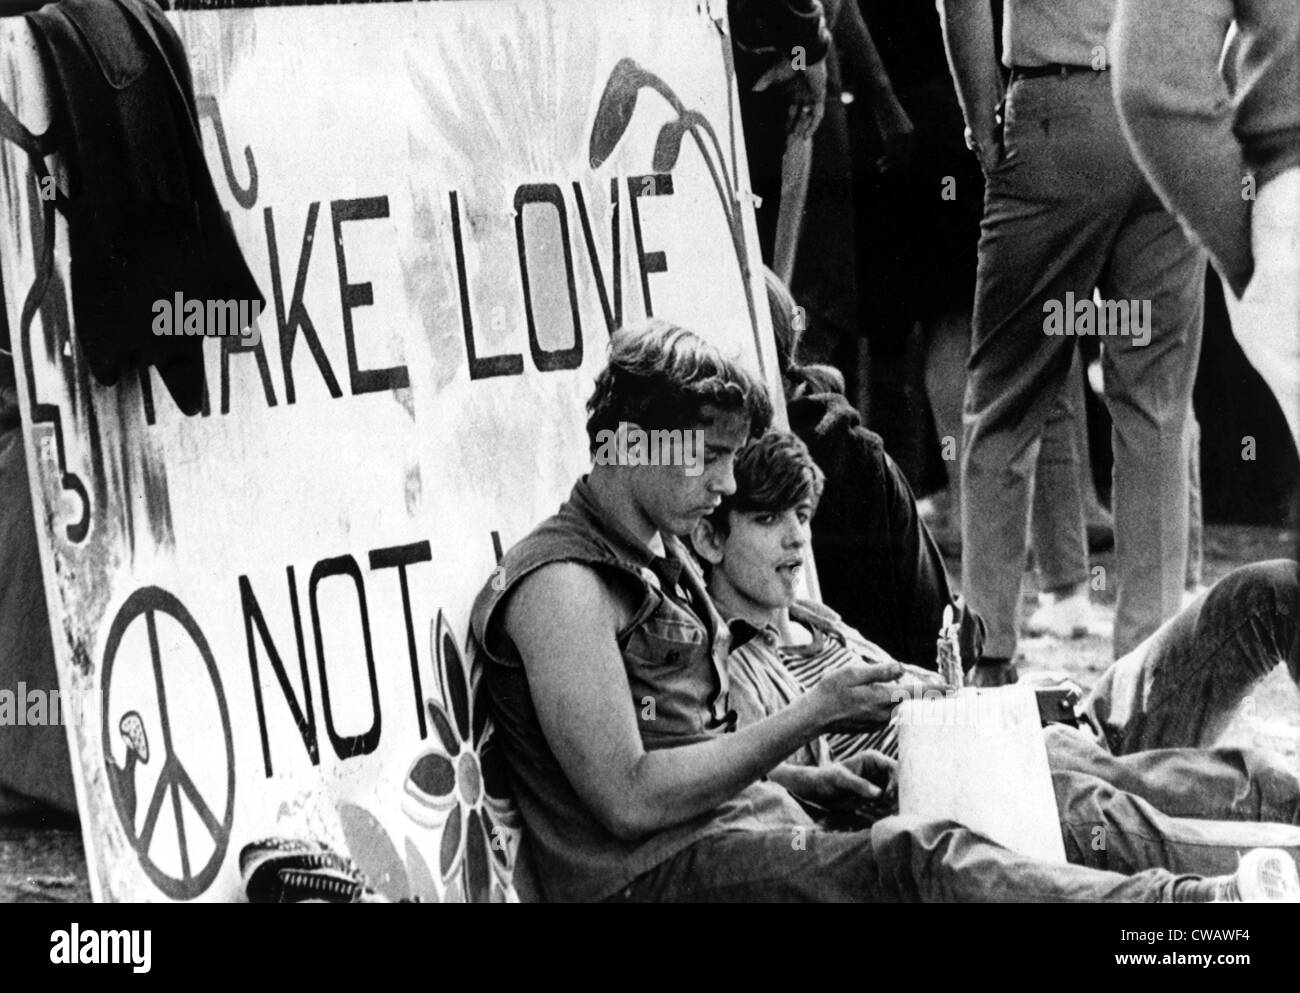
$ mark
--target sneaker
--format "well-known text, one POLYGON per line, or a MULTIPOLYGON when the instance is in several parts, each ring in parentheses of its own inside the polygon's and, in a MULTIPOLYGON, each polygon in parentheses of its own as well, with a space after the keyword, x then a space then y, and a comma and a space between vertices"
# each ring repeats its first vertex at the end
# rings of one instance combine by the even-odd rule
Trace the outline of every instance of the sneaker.
POLYGON ((1219 883, 1216 902, 1275 903, 1300 903, 1300 879, 1295 862, 1289 853, 1281 849, 1259 848, 1247 852, 1241 859, 1235 875, 1222 877, 1219 883))
POLYGON ((1097 627, 1087 587, 1081 587, 1070 593, 1064 594, 1039 593, 1039 604, 1025 624, 1025 632, 1032 636, 1050 635, 1063 640, 1081 638, 1095 632, 1097 627))
POLYGON ((1188 892, 1188 898, 1197 903, 1300 903, 1300 876, 1296 875, 1296 860, 1281 849, 1254 849, 1245 853, 1232 876, 1221 876, 1199 881, 1188 892))
POLYGON ((345 902, 373 902, 376 896, 350 858, 333 851, 320 842, 300 839, 270 838, 247 845, 241 852, 240 865, 247 899, 251 903, 345 902))

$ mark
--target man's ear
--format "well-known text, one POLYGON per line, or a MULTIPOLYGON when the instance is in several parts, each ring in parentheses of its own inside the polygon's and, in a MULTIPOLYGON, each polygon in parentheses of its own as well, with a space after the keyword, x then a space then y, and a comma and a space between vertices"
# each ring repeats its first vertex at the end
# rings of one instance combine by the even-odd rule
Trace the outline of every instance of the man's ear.
POLYGON ((640 465, 640 450, 634 446, 640 434, 640 428, 633 422, 619 421, 615 428, 606 428, 597 433, 597 447, 592 455, 594 465, 615 466, 640 465))
POLYGON ((691 534, 692 547, 699 556, 711 565, 716 566, 720 564, 724 557, 725 540, 718 532, 711 521, 706 518, 700 520, 691 534))
POLYGON ((618 426, 618 441, 620 453, 624 453, 628 466, 638 466, 650 464, 649 454, 646 450, 645 445, 646 434, 638 423, 630 421, 621 421, 618 426))

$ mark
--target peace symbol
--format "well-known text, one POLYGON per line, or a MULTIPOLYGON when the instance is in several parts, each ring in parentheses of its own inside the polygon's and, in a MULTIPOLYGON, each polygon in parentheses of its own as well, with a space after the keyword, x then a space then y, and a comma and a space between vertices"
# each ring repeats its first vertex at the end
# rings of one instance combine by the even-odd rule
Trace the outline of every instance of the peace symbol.
MULTIPOLYGON (((136 590, 119 609, 108 634, 102 667, 103 747, 110 789, 119 818, 147 876, 172 899, 192 899, 207 890, 219 870, 227 850, 234 811, 234 771, 233 738, 227 705, 215 661, 203 633, 186 607, 172 594, 154 585, 136 590), (158 645, 157 615, 161 613, 175 620, 194 644, 204 664, 219 714, 226 766, 225 805, 219 820, 186 769, 173 737, 164 672, 166 667, 158 645), (162 764, 138 835, 135 829, 136 798, 135 767, 150 760, 147 726, 139 713, 132 709, 118 716, 109 709, 114 664, 124 633, 142 616, 146 627, 161 736, 162 764), (180 877, 161 869, 150 852, 159 818, 168 799, 174 821, 180 864, 180 877), (212 852, 196 873, 191 865, 182 811, 187 803, 214 843, 212 852), (112 748, 115 729, 127 744, 126 765, 115 765, 112 748)), ((190 684, 171 688, 189 694, 203 693, 205 687, 190 684)), ((187 747, 192 753, 202 746, 191 742, 187 747)))

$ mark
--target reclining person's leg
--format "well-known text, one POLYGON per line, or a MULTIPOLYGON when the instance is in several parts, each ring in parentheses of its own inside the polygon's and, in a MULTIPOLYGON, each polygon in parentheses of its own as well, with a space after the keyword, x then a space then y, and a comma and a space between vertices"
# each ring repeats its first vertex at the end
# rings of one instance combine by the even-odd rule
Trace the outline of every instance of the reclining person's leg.
POLYGON ((1049 763, 1052 772, 1077 772, 1096 777, 1119 790, 1140 797, 1165 814, 1174 817, 1267 822, 1300 825, 1300 782, 1283 760, 1264 750, 1239 748, 1197 749, 1155 749, 1121 757, 1112 755, 1088 733, 1054 724, 1044 731, 1049 763))
POLYGON ((1128 874, 1162 866, 1172 872, 1210 876, 1235 872, 1241 856, 1253 848, 1284 849, 1293 859, 1300 855, 1300 827, 1287 824, 1181 818, 1166 815, 1141 798, 1122 791, 1096 777, 1076 772, 1054 772, 1053 780, 1067 857, 1073 863, 1128 874))
POLYGON ((1051 863, 1017 854, 954 822, 928 821, 908 816, 896 816, 877 822, 870 831, 879 869, 880 888, 889 902, 1196 902, 1214 899, 1216 881, 1176 875, 1163 868, 1150 868, 1129 876, 1079 865, 1051 863))
POLYGON ((635 880, 612 898, 617 901, 656 902, 877 902, 881 900, 876 862, 869 832, 832 832, 794 824, 787 829, 755 831, 731 830, 704 838, 635 880))
POLYGON ((1206 898, 1208 881, 1180 878, 1160 867, 1128 876, 1077 865, 1049 863, 1017 854, 956 823, 895 816, 878 822, 870 831, 836 832, 793 826, 789 830, 732 831, 706 837, 635 880, 611 899, 624 901, 701 902, 803 901, 810 902, 965 902, 1008 901, 1095 902, 1168 902, 1183 898, 1206 898))
POLYGON ((1209 593, 1160 627, 1157 632, 1110 668, 1084 704, 1105 735, 1110 749, 1119 756, 1150 749, 1212 746, 1231 721, 1235 709, 1253 686, 1283 660, 1300 684, 1300 661, 1290 655, 1300 603, 1300 565, 1293 561, 1281 560, 1247 565, 1224 577, 1209 593))

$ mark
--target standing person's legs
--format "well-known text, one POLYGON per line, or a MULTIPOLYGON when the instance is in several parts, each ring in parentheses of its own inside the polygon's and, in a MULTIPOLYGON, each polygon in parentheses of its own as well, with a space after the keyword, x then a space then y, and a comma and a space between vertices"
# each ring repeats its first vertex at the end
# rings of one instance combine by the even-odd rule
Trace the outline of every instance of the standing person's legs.
POLYGON ((1125 186, 1115 180, 1128 156, 1118 129, 1112 141, 1098 136, 1096 126, 1111 101, 1105 83, 1072 77, 1019 80, 1009 91, 1005 135, 1007 158, 989 178, 981 242, 966 399, 962 471, 963 593, 989 626, 985 657, 1011 658, 1016 646, 1015 617, 1025 560, 1030 490, 1043 427, 1060 397, 1074 347, 1074 338, 1045 334, 1045 303, 1091 298, 1128 198, 1125 186))
POLYGON ((1086 451, 1080 451, 1077 444, 1079 436, 1078 422, 1085 417, 1078 351, 1074 349, 1065 386, 1044 430, 1033 490, 1031 521, 1032 544, 1043 591, 1050 594, 1067 595, 1076 591, 1088 578, 1088 555, 1085 526, 1083 472, 1091 472, 1086 451))
MULTIPOLYGON (((1070 374, 1078 383, 1074 396, 1068 381, 1061 403, 1046 422, 1035 472, 1036 485, 1031 510, 1031 541, 1042 577, 1042 589, 1052 592, 1068 591, 1087 579, 1087 548, 1074 537, 1072 491, 1077 489, 1083 502, 1085 522, 1089 503, 1098 503, 1091 481, 1081 375, 1076 367, 1070 374)), ((970 353, 971 323, 970 312, 950 311, 922 325, 925 345, 925 385, 943 459, 948 473, 947 502, 941 522, 931 531, 946 554, 960 554, 962 405, 966 386, 966 362, 970 353)))
POLYGON ((1142 338, 1109 336, 1104 340, 1103 359, 1106 400, 1113 419, 1114 483, 1112 506, 1115 523, 1118 584, 1113 657, 1126 655, 1180 609, 1185 586, 1188 539, 1188 416, 1201 343, 1206 266, 1205 255, 1190 243, 1176 220, 1164 210, 1154 193, 1144 186, 1119 234, 1101 286, 1103 298, 1144 308, 1150 316, 1149 343, 1141 344, 1142 338))
POLYGON ((966 382, 966 364, 970 351, 970 332, 971 318, 969 310, 954 310, 939 316, 923 326, 925 341, 925 360, 924 381, 941 453, 948 479, 943 517, 933 534, 946 553, 960 552, 960 469, 963 434, 962 411, 966 382))
POLYGON ((1107 551, 1114 547, 1113 522, 1109 509, 1102 503, 1098 494, 1093 467, 1091 434, 1087 396, 1091 386, 1088 379, 1088 368, 1093 358, 1080 348, 1080 373, 1077 397, 1081 414, 1074 423, 1077 431, 1076 447, 1081 454, 1082 463, 1081 468, 1085 520, 1090 553, 1107 551))

